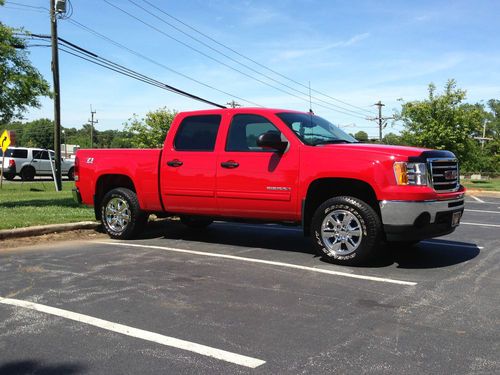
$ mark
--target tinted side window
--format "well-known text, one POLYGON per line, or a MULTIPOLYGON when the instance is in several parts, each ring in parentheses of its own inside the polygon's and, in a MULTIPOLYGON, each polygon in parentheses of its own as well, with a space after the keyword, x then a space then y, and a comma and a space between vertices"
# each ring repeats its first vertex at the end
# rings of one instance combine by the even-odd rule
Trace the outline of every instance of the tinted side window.
MULTIPOLYGON (((28 150, 26 149, 7 149, 6 153, 5 154, 6 157, 18 158, 22 158, 26 159, 28 156, 28 150)), ((0 151, 0 157, 1 155, 1 149, 0 151)))
POLYGON ((214 151, 219 126, 221 121, 221 116, 217 115, 207 115, 205 116, 195 116, 187 117, 183 120, 178 129, 174 141, 174 146, 177 151, 214 151))
POLYGON ((264 149, 257 146, 257 140, 260 135, 269 131, 274 131, 281 134, 275 125, 274 125, 265 118, 257 115, 247 115, 243 114, 234 116, 232 121, 230 127, 226 144, 226 151, 264 151, 264 149))
POLYGON ((28 156, 28 150, 26 149, 15 149, 13 150, 12 151, 12 157, 17 158, 22 158, 26 159, 28 156))
POLYGON ((47 151, 43 151, 39 150, 35 151, 34 149, 33 154, 33 159, 36 159, 49 160, 48 153, 47 151))

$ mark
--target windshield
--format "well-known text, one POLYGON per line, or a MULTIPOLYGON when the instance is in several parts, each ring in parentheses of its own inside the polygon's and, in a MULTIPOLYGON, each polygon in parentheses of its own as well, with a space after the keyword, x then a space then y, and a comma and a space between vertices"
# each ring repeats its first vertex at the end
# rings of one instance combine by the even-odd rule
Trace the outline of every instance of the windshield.
POLYGON ((276 115, 306 144, 314 146, 322 144, 343 143, 357 143, 358 141, 351 136, 345 133, 339 128, 328 121, 316 115, 304 113, 280 113, 276 115))

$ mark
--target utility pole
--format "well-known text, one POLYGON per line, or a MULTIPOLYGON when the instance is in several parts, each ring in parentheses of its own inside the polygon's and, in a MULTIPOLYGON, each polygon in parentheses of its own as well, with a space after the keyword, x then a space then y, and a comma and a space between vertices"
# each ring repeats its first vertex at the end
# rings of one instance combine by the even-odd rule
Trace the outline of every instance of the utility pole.
POLYGON ((378 117, 379 135, 379 140, 381 143, 382 139, 382 107, 386 105, 381 103, 380 99, 378 102, 373 105, 379 106, 378 107, 378 117))
POLYGON ((89 121, 91 126, 90 133, 90 148, 93 148, 93 138, 94 124, 96 124, 98 123, 98 119, 94 120, 94 116, 96 113, 97 112, 92 110, 92 105, 90 106, 91 114, 91 119, 87 120, 89 121))
POLYGON ((225 103, 230 106, 232 108, 242 107, 240 106, 242 105, 238 103, 233 100, 230 102, 225 103))
POLYGON ((55 162, 55 168, 56 190, 61 192, 62 188, 61 159, 61 124, 60 101, 59 65, 58 50, 57 19, 57 13, 55 4, 56 0, 50 0, 50 11, 51 33, 52 55, 52 67, 54 90, 54 140, 55 162))
POLYGON ((367 118, 367 120, 375 121, 378 123, 379 131, 379 141, 382 142, 382 131, 385 127, 387 123, 387 120, 394 119, 394 117, 383 117, 382 114, 382 107, 386 105, 384 104, 379 100, 378 102, 373 105, 378 106, 378 117, 372 118, 367 118))
POLYGON ((473 137, 478 140, 479 140, 481 144, 481 148, 484 149, 484 145, 486 141, 492 140, 493 138, 486 137, 486 118, 483 122, 483 132, 482 137, 473 137))

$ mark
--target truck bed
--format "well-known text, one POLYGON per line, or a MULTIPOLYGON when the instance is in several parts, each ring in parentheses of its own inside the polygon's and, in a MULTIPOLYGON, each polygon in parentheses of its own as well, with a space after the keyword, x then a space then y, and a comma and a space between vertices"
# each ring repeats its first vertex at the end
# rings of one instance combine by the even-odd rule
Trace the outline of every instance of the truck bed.
POLYGON ((78 184, 82 187, 80 191, 83 203, 91 205, 94 203, 94 192, 98 191, 98 184, 105 179, 113 179, 113 176, 119 175, 128 177, 133 186, 142 209, 150 211, 162 211, 159 190, 159 166, 162 149, 83 149, 77 151, 77 156, 79 160, 79 173, 78 177, 79 181, 86 181, 82 184, 78 184))

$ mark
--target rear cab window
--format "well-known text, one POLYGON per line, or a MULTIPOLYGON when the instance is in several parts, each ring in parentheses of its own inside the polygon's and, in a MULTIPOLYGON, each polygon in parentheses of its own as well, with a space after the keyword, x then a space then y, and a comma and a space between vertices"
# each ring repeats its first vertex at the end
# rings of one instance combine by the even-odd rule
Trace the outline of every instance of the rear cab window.
POLYGON ((177 130, 174 140, 174 147, 176 151, 198 151, 207 152, 214 151, 219 127, 221 122, 221 115, 202 115, 200 116, 190 116, 183 119, 177 130))

